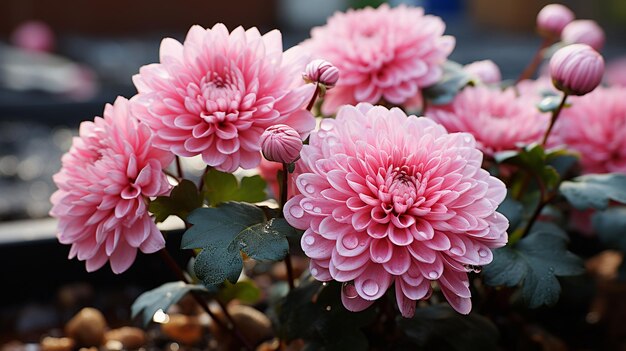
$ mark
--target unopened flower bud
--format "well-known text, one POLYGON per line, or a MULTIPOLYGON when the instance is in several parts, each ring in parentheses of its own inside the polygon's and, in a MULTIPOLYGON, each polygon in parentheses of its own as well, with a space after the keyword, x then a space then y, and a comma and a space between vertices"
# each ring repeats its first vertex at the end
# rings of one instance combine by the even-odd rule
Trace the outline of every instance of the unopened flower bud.
POLYGON ((476 61, 472 63, 468 64, 463 67, 464 71, 477 78, 483 83, 488 84, 493 84, 501 82, 501 73, 499 68, 493 61, 489 60, 483 60, 481 61, 476 61))
POLYGON ((542 35, 550 37, 558 37, 566 25, 574 20, 575 16, 571 10, 565 6, 560 4, 549 4, 542 8, 542 9, 537 16, 537 28, 542 35))
POLYGON ((604 60, 600 54, 588 45, 582 44, 573 44, 560 49, 553 55, 550 61, 550 72, 553 83, 556 88, 570 95, 584 95, 594 90, 600 83, 602 79, 604 71, 604 60))
POLYGON ((305 71, 303 75, 303 79, 308 82, 311 82, 323 84, 328 89, 334 87, 337 82, 339 78, 339 70, 333 65, 329 62, 325 60, 321 59, 317 59, 312 61, 306 66, 305 71))
POLYGON ((303 144, 299 134, 297 131, 287 125, 281 124, 277 124, 266 129, 261 136, 261 149, 264 156, 267 160, 275 162, 285 163, 289 164, 295 162, 299 157, 303 144))
POLYGON ((605 40, 605 34, 602 28, 594 20, 575 20, 568 24, 563 30, 561 36, 562 41, 568 44, 586 44, 599 51, 603 48, 605 40))

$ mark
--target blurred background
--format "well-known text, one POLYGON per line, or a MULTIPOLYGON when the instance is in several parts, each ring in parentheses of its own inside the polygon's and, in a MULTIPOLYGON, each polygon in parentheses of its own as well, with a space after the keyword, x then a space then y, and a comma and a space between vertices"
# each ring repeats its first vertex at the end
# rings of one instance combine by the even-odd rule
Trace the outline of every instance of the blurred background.
MULTIPOLYGON (((12 302, 34 296, 43 299, 55 299, 50 291, 59 291, 57 299, 75 298, 82 288, 71 284, 86 278, 82 262, 65 260, 70 247, 56 243, 54 221, 47 219, 50 196, 55 189, 51 177, 60 167, 60 156, 69 149, 80 122, 101 114, 104 104, 113 101, 118 94, 130 98, 135 93, 131 78, 142 65, 158 61, 158 46, 163 36, 182 40, 189 27, 195 23, 207 27, 221 21, 231 29, 239 25, 246 27, 257 26, 263 33, 275 28, 281 29, 287 48, 307 38, 311 26, 322 25, 333 12, 351 7, 376 6, 384 2, 373 0, 182 0, 88 0, 1 0, 0 5, 0 261, 2 282, 26 284, 19 289, 3 289, 0 305, 0 331, 7 320, 11 320, 16 331, 35 330, 54 318, 46 305, 37 304, 18 307, 12 302), (37 277, 24 277, 25 271, 37 277), (35 285, 46 289, 31 289, 35 285)), ((533 56, 541 40, 534 32, 536 13, 551 0, 429 0, 395 1, 390 4, 406 3, 425 7, 427 13, 441 16, 447 24, 447 33, 456 37, 457 43, 450 59, 463 63, 490 58, 500 66, 504 78, 514 79, 533 56)), ((561 2, 571 8, 579 18, 596 19, 608 34, 603 56, 609 60, 626 54, 626 0, 571 0, 561 2)), ((156 264, 143 256, 135 266, 121 277, 113 277, 107 266, 88 278, 103 286, 123 285, 124 289, 115 293, 132 297, 161 280, 173 277, 147 277, 142 274, 145 265, 156 264)), ((114 302, 115 313, 127 315, 126 305, 114 302)))

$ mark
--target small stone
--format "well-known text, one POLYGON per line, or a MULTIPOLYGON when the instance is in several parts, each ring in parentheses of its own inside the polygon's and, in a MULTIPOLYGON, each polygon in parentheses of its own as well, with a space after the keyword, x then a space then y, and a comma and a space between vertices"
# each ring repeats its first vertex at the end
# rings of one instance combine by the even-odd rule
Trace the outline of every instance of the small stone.
MULTIPOLYGON (((232 317, 238 329, 246 340, 253 346, 259 345, 262 342, 271 339, 274 335, 271 323, 267 316, 254 308, 244 305, 230 305, 228 308, 229 313, 232 317)), ((228 331, 224 330, 214 323, 210 323, 210 328, 213 335, 218 342, 220 350, 231 350, 238 349, 243 345, 240 345, 238 340, 234 339, 228 331)), ((215 314, 220 320, 225 321, 227 320, 221 311, 215 314)))
POLYGON ((180 314, 170 314, 169 322, 161 325, 161 331, 168 337, 175 341, 190 345, 198 343, 202 339, 203 333, 203 329, 197 317, 193 316, 188 316, 180 314))
POLYGON ((145 332, 141 329, 133 327, 121 327, 123 328, 115 329, 111 330, 105 333, 104 339, 108 346, 108 341, 118 341, 122 344, 124 349, 128 349, 133 350, 141 348, 145 344, 146 340, 145 332))
POLYGON ((65 327, 65 331, 67 335, 75 340, 78 346, 84 346, 88 347, 93 346, 100 346, 104 339, 105 330, 107 329, 107 324, 105 319, 101 312, 93 308, 84 308, 68 322, 65 327))
POLYGON ((41 340, 40 346, 42 351, 70 351, 74 349, 75 343, 73 339, 64 337, 62 338, 49 337, 45 337, 45 338, 41 340))

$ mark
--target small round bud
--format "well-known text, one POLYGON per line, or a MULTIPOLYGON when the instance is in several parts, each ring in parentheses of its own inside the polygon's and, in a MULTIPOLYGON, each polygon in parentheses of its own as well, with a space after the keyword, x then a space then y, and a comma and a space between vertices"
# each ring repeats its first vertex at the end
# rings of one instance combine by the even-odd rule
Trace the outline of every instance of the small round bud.
POLYGON ((317 59, 312 61, 306 66, 305 71, 303 75, 303 79, 308 82, 319 83, 323 85, 328 89, 334 87, 337 82, 339 78, 339 70, 333 65, 329 62, 325 60, 321 59, 317 59))
POLYGON ((553 83, 556 88, 570 95, 584 95, 592 91, 599 85, 602 80, 604 69, 604 60, 600 54, 588 45, 582 44, 573 44, 560 49, 553 55, 550 61, 550 72, 553 83))
POLYGON ((561 36, 562 41, 568 44, 586 44, 599 51, 603 48, 605 41, 605 34, 602 28, 594 20, 575 20, 568 24, 563 30, 561 36))
POLYGON ((55 45, 55 36, 53 31, 46 23, 39 21, 32 20, 21 23, 11 34, 11 43, 17 47, 25 50, 39 52, 48 52, 53 50, 55 45))
POLYGON ((489 60, 483 60, 481 61, 476 61, 472 63, 468 64, 463 67, 464 71, 468 73, 472 76, 478 78, 482 83, 487 84, 495 84, 501 82, 501 73, 499 68, 493 61, 489 60))
POLYGON ((575 16, 571 10, 565 6, 560 4, 549 4, 542 8, 542 9, 537 16, 537 28, 542 35, 552 37, 558 37, 566 25, 574 20, 575 16))
POLYGON ((261 136, 261 149, 265 158, 270 161, 290 164, 296 161, 299 157, 300 152, 303 146, 302 141, 298 132, 289 126, 282 124, 277 124, 266 129, 261 136))

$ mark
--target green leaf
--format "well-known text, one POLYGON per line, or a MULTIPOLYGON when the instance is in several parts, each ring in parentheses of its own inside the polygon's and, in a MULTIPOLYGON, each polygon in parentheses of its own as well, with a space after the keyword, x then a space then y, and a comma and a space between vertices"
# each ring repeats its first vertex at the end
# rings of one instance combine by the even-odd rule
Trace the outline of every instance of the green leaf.
POLYGON ((434 305, 416 309, 415 316, 410 319, 399 318, 398 323, 400 327, 411 342, 427 350, 478 350, 483 351, 498 350, 497 342, 499 338, 499 333, 495 325, 488 319, 476 313, 472 313, 468 315, 461 315, 446 305, 434 305))
POLYGON ((528 171, 532 174, 539 178, 548 190, 551 190, 559 184, 560 180, 560 176, 554 167, 548 164, 549 157, 546 153, 541 145, 537 144, 531 144, 518 151, 507 151, 496 153, 493 158, 499 163, 512 164, 528 171))
POLYGON ((603 211, 594 213, 592 218, 592 222, 594 229, 601 241, 610 246, 618 249, 623 252, 626 252, 626 207, 612 207, 603 211))
POLYGON ((265 217, 262 210, 250 204, 235 202, 229 202, 214 208, 199 208, 192 212, 188 217, 188 222, 193 225, 184 234, 182 238, 181 245, 181 249, 188 249, 203 248, 218 241, 224 242, 227 247, 238 234, 248 228, 258 223, 262 223, 265 217))
POLYGON ((189 292, 196 291, 201 293, 208 294, 208 290, 204 287, 200 285, 193 285, 179 281, 177 282, 165 283, 159 287, 142 294, 135 300, 131 308, 131 312, 133 319, 141 313, 143 316, 143 322, 144 326, 148 325, 152 319, 155 313, 159 310, 166 312, 171 305, 176 303, 189 292))
POLYGON ((463 68, 463 66, 453 61, 446 61, 442 66, 443 70, 443 74, 440 80, 432 86, 428 87, 423 90, 423 95, 430 100, 431 103, 435 105, 440 105, 450 103, 454 98, 458 92, 471 82, 472 78, 463 68))
POLYGON ((181 248, 186 249, 202 248, 194 264, 194 272, 206 287, 210 287, 220 284, 227 280, 233 283, 237 282, 242 269, 243 263, 239 247, 232 244, 236 236, 250 227, 264 221, 263 210, 247 203, 227 202, 216 208, 200 208, 189 214, 188 221, 193 226, 184 233, 181 243, 181 248))
POLYGON ((173 188, 169 196, 159 196, 149 204, 149 211, 155 215, 156 222, 162 222, 171 215, 175 215, 185 220, 189 213, 195 209, 201 207, 203 203, 203 198, 201 197, 195 184, 189 180, 183 179, 180 183, 173 188))
POLYGON ((511 286, 521 285, 523 299, 532 309, 544 305, 552 305, 558 301, 561 288, 556 276, 570 276, 584 273, 581 259, 566 249, 568 241, 567 234, 554 224, 550 223, 536 222, 529 234, 518 241, 514 247, 508 246, 494 250, 494 258, 491 264, 484 267, 483 272, 486 284, 494 286, 502 285, 511 286))
POLYGON ((561 96, 546 96, 537 104, 537 108, 542 112, 552 112, 556 110, 559 106, 561 102, 562 98, 561 96))
POLYGON ((215 206, 221 203, 232 201, 247 202, 254 203, 264 201, 267 197, 265 192, 266 186, 266 182, 258 175, 250 177, 243 177, 240 184, 232 173, 225 173, 212 169, 206 174, 204 184, 204 196, 211 206, 215 206))
POLYGON ((278 318, 279 331, 283 338, 290 340, 302 338, 307 342, 307 349, 342 350, 368 350, 368 341, 361 329, 373 322, 378 314, 374 306, 360 312, 351 312, 345 309, 341 301, 341 283, 335 282, 330 282, 325 285, 311 279, 303 279, 300 285, 294 289, 275 306, 278 318))
POLYGON ((510 232, 516 229, 521 222, 524 211, 524 206, 519 202, 513 199, 507 195, 504 201, 498 207, 497 211, 505 216, 509 221, 509 230, 510 232))
POLYGON ((256 285, 253 280, 243 280, 233 284, 227 281, 218 293, 217 298, 225 304, 235 299, 243 303, 254 304, 258 302, 261 296, 259 288, 256 285))
POLYGON ((289 251, 289 245, 285 231, 289 229, 293 232, 293 227, 285 227, 286 220, 282 219, 277 219, 273 218, 267 222, 254 225, 249 227, 242 231, 236 236, 234 241, 242 251, 255 260, 264 261, 279 261, 283 259, 289 251))
POLYGON ((586 209, 590 208, 601 209, 607 209, 610 199, 622 203, 626 203, 626 174, 611 173, 613 174, 592 174, 580 176, 570 181, 564 181, 561 185, 559 189, 562 195, 575 207, 579 209, 586 209))

